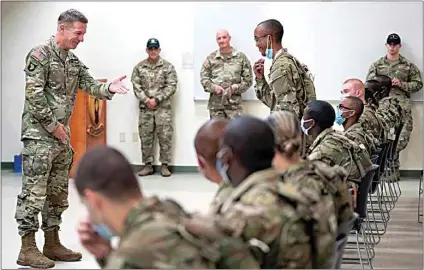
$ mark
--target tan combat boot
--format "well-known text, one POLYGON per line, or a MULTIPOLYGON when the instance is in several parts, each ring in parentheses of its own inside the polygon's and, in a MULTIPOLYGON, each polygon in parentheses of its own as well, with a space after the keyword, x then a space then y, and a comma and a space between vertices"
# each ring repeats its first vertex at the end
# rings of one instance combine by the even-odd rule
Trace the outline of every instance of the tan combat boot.
POLYGON ((167 177, 171 176, 171 173, 169 169, 167 164, 162 164, 161 169, 161 174, 163 177, 167 177))
POLYGON ((82 254, 78 252, 75 252, 67 248, 62 245, 59 238, 58 229, 53 230, 45 232, 45 241, 43 249, 43 254, 47 257, 52 260, 59 261, 72 262, 81 260, 82 254))
POLYGON ((148 162, 140 172, 138 172, 139 177, 140 176, 145 176, 152 175, 154 172, 152 164, 149 163, 148 162))
POLYGON ((35 231, 25 235, 21 237, 22 244, 21 245, 21 249, 18 257, 17 264, 23 266, 29 266, 33 268, 43 268, 41 269, 53 268, 55 265, 54 261, 50 260, 50 259, 43 255, 37 247, 35 239, 35 231))

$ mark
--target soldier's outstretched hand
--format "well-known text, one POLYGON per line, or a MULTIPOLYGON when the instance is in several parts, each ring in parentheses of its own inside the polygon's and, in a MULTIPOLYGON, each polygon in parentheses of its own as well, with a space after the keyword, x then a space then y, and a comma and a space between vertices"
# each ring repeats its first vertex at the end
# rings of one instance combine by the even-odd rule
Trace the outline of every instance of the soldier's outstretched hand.
POLYGON ((128 93, 129 89, 124 85, 123 81, 126 77, 126 75, 124 75, 122 76, 117 78, 113 80, 112 81, 110 86, 109 87, 109 91, 112 93, 124 94, 128 93))

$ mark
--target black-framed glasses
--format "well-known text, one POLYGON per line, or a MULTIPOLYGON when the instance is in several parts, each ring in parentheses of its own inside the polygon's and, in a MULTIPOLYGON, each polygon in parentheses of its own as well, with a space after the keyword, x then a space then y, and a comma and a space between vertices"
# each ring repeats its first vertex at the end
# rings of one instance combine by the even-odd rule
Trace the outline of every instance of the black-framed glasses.
POLYGON ((354 111, 354 109, 347 107, 341 104, 339 104, 338 106, 337 104, 337 109, 340 109, 338 110, 342 109, 354 111))

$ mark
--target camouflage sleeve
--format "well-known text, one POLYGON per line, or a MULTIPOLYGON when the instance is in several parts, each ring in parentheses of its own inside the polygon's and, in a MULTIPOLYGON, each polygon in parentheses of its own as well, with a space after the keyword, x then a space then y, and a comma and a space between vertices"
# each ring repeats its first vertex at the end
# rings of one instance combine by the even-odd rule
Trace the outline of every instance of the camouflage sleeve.
POLYGON ((159 93, 156 97, 156 99, 160 102, 164 100, 168 99, 173 95, 175 94, 177 86, 178 80, 176 71, 173 65, 169 63, 169 65, 166 72, 165 81, 165 86, 159 93))
POLYGON ((253 82, 253 76, 252 67, 249 60, 245 54, 242 54, 243 61, 242 66, 241 80, 240 84, 238 84, 234 92, 234 93, 239 94, 241 94, 245 92, 252 86, 253 82))
POLYGON ((201 69, 200 73, 201 81, 200 81, 203 87, 205 92, 214 93, 215 91, 215 85, 212 81, 211 79, 212 77, 212 72, 211 68, 212 68, 208 57, 204 62, 201 69))
POLYGON ((368 72, 366 76, 366 80, 369 80, 375 77, 376 75, 377 77, 377 71, 376 64, 374 61, 374 64, 373 62, 369 68, 368 72))
POLYGON ((109 92, 109 87, 111 83, 104 83, 100 82, 93 78, 89 72, 87 67, 83 64, 81 63, 82 65, 79 76, 80 78, 79 83, 79 87, 80 89, 88 94, 93 96, 99 99, 103 99, 110 100, 114 97, 114 93, 109 92))
POLYGON ((273 100, 275 99, 273 93, 271 93, 271 90, 268 84, 264 78, 260 79, 256 79, 256 83, 255 88, 256 97, 264 104, 268 107, 271 108, 272 108, 273 104, 273 100))
POLYGON ((285 110, 293 112, 297 115, 301 114, 300 110, 300 106, 298 98, 298 92, 296 86, 296 80, 300 79, 300 75, 297 70, 294 66, 290 64, 278 67, 276 70, 271 73, 271 82, 272 88, 277 100, 277 104, 279 105, 281 110, 285 110))
POLYGON ((423 86, 423 84, 421 74, 418 68, 415 64, 411 63, 409 75, 408 80, 408 82, 402 82, 402 86, 401 84, 402 90, 403 90, 410 93, 414 93, 419 91, 423 86))
POLYGON ((48 68, 47 57, 43 52, 41 48, 33 48, 28 54, 26 58, 25 77, 26 82, 25 93, 25 98, 27 102, 28 110, 40 123, 47 131, 51 133, 55 131, 59 123, 49 106, 47 99, 44 93, 44 88, 47 81, 48 68))
POLYGON ((145 93, 144 88, 143 90, 141 81, 142 79, 140 76, 138 69, 135 67, 134 67, 131 78, 131 81, 133 85, 133 90, 134 94, 138 100, 139 100, 143 103, 145 103, 147 102, 149 98, 145 93))

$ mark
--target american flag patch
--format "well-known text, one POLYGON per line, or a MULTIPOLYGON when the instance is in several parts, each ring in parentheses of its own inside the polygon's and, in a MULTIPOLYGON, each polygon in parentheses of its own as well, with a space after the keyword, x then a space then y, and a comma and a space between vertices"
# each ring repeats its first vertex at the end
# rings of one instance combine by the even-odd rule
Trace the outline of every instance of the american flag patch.
POLYGON ((38 59, 41 61, 45 58, 45 55, 40 52, 37 50, 35 51, 34 51, 33 55, 38 59))

